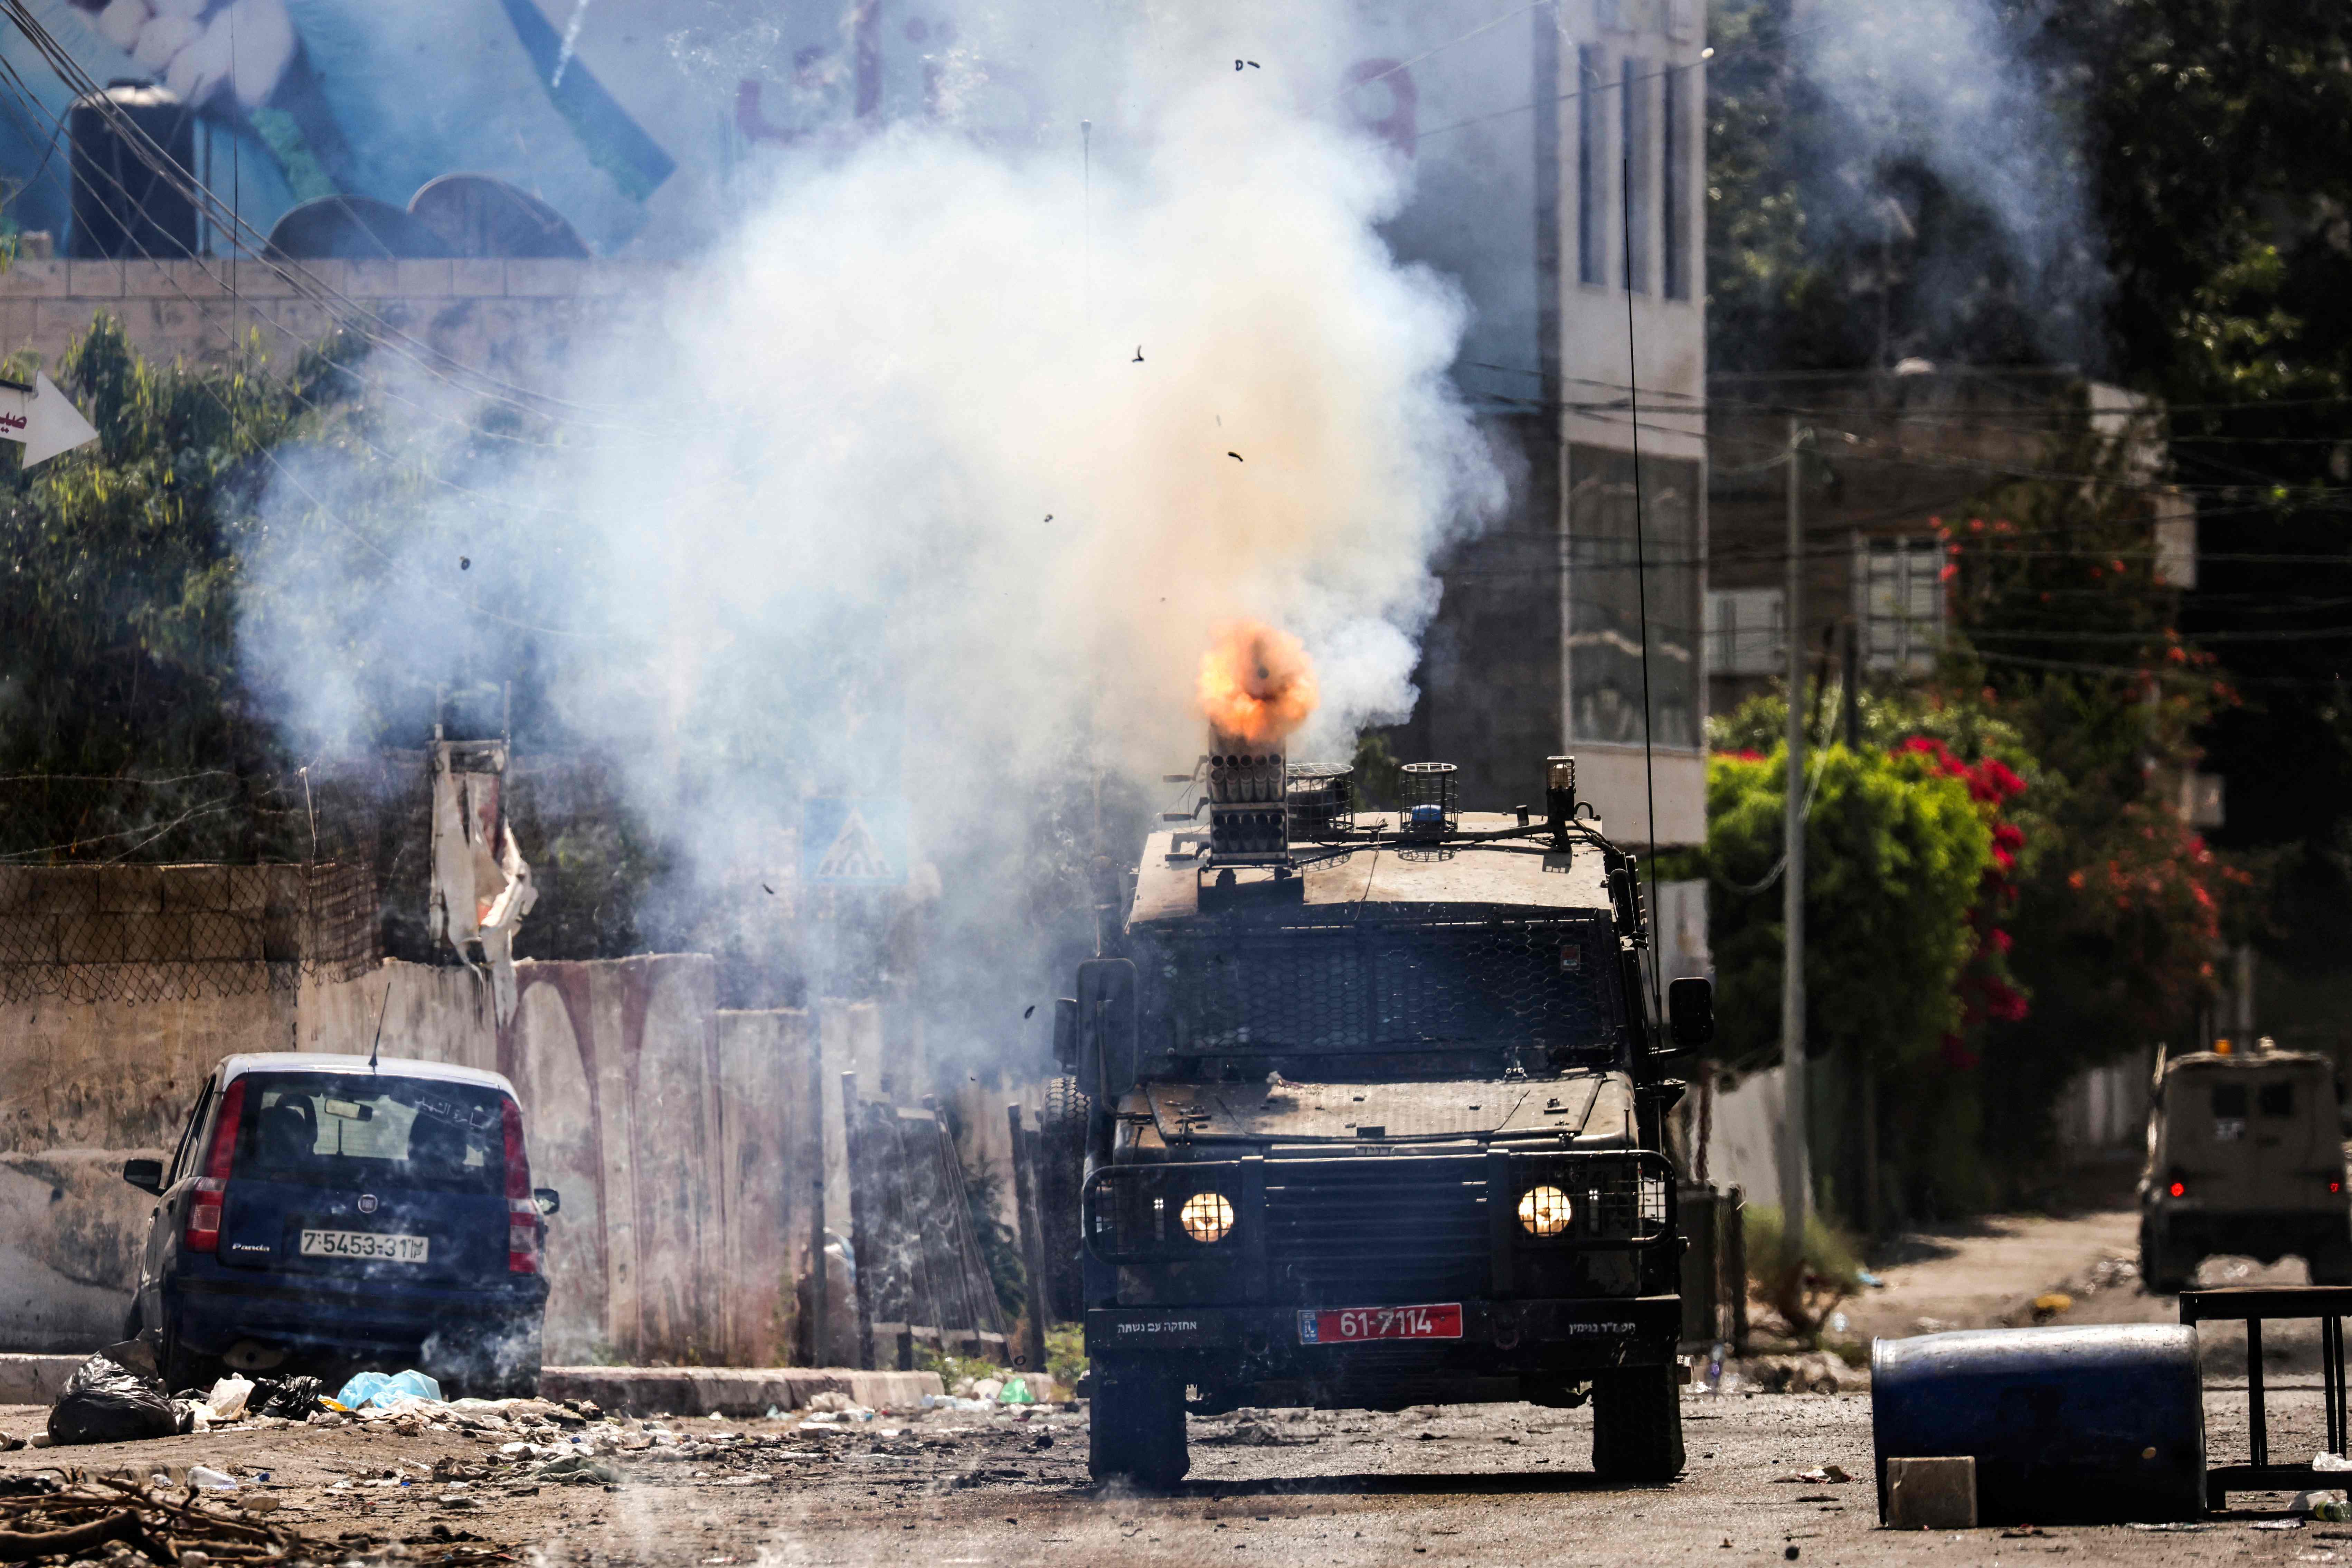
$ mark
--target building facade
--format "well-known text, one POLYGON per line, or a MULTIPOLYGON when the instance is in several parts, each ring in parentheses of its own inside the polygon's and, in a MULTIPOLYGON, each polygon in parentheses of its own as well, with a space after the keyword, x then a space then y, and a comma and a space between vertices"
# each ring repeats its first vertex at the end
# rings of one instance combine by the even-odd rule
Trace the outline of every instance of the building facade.
POLYGON ((1541 757, 1566 751, 1578 758, 1580 789, 1618 837, 1639 845, 1703 841, 1705 690, 1701 640, 1706 536, 1703 204, 1704 9, 1693 0, 1562 0, 1449 44, 1484 18, 1474 5, 1398 8, 1397 58, 1415 61, 1358 111, 1393 127, 1416 164, 1415 198, 1391 235, 1401 254, 1461 279, 1475 315, 1454 373, 1511 478, 1507 515, 1444 562, 1444 600, 1425 644, 1422 706, 1398 748, 1462 766, 1465 805, 1507 809, 1536 794, 1541 757))
POLYGON ((2157 482, 2166 466, 2160 410, 2116 386, 2086 382, 2073 370, 1941 368, 1908 360, 1885 372, 1716 376, 1708 384, 1710 440, 1717 458, 1709 481, 1716 544, 1706 599, 1706 672, 1712 710, 1720 713, 1786 682, 1787 451, 1792 420, 1804 447, 1797 500, 1803 553, 1796 622, 1814 679, 1838 681, 1851 654, 1864 687, 1879 690, 1926 679, 1945 650, 1950 619, 1948 562, 1938 522, 1965 527, 1969 504, 2011 480, 2048 472, 2054 440, 2083 427, 2126 448, 2123 461, 2144 482, 2158 581, 2181 589, 2195 587, 2196 522, 2187 497, 2157 482))

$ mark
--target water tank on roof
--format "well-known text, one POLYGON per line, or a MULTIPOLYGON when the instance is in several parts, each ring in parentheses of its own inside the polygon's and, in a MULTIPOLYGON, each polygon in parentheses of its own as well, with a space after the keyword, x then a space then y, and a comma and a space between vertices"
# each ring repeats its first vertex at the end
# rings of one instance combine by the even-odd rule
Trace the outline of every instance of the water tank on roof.
POLYGON ((446 258, 453 251, 439 235, 402 208, 364 195, 339 195, 310 199, 286 211, 268 234, 265 254, 275 258, 368 260, 446 258))
POLYGON ((173 259, 195 255, 198 231, 195 205, 169 173, 153 166, 166 158, 182 172, 194 171, 195 112, 179 98, 151 80, 122 79, 77 100, 68 110, 70 219, 66 255, 78 259, 173 259), (135 126, 154 145, 135 144, 130 127, 135 126))
POLYGON ((408 212, 438 233, 458 257, 546 259, 587 259, 591 252, 570 224, 548 204, 506 181, 482 174, 457 174, 439 177, 423 185, 411 200, 408 212))

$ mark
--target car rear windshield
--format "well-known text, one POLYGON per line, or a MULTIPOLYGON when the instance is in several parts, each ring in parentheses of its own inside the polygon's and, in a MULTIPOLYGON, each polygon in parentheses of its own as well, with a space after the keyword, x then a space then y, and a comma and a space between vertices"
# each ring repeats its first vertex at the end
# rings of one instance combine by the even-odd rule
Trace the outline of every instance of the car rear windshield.
POLYGON ((477 1085, 385 1075, 331 1075, 292 1072, 249 1074, 235 1169, 236 1175, 339 1189, 405 1190, 494 1195, 504 1191, 503 1093, 477 1085))

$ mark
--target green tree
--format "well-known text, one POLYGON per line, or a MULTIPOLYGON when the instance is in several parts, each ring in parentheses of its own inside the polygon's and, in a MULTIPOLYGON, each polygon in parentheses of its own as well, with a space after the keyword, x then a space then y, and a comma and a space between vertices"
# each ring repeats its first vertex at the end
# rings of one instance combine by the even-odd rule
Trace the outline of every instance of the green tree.
MULTIPOLYGON (((2079 175, 2088 200, 2080 250, 2104 261, 2053 294, 2021 290, 2015 238, 1917 161, 1871 153, 1886 142, 1852 136, 1804 68, 1818 38, 1788 0, 1714 0, 1708 89, 1710 363, 1724 370, 1861 370, 1905 353, 1975 365, 2074 363, 2164 403, 2172 473, 2200 511, 2205 552, 2199 591, 2174 606, 2145 592, 2145 516, 2087 520, 2063 483, 1981 508, 1982 518, 2040 531, 2001 568, 2047 600, 2004 599, 2002 636, 1979 642, 2000 705, 2033 730, 2085 837, 2167 838, 2116 758, 2146 729, 2160 767, 2202 747, 2227 779, 2230 820, 2215 845, 2275 867, 2259 919, 2221 900, 2225 934, 2253 934, 2305 983, 2296 1016, 2264 1015, 2289 1039, 2347 1047, 2337 934, 2352 913, 2352 684, 2345 662, 2346 495, 2352 494, 2352 449, 2340 426, 2352 385, 2352 166, 2339 153, 2352 132, 2352 10, 2193 0, 2113 0, 2092 6, 1990 0, 2015 79, 2040 82, 2064 140, 2047 157, 2079 175), (2128 682, 2057 665, 2147 666, 2167 712, 2147 722, 2128 682), (2186 731, 2168 715, 2195 676, 2243 694, 2205 701, 2186 731), (2179 647, 2143 652, 2137 638, 2170 628, 2179 647)), ((2070 925, 2034 952, 2072 952, 2066 973, 2084 979, 2123 973, 2094 956, 2110 948, 2174 979, 2156 992, 2118 981, 2123 1012, 2044 983, 2037 1016, 2113 1047, 2122 1016, 2144 1031, 2150 1006, 2175 1016, 2205 984, 2206 932, 2190 920, 2186 942, 2113 939, 2070 925)), ((2061 448, 2051 462, 2098 472, 2097 455, 2061 448)), ((2206 847, 2183 840, 2158 859, 2187 864, 2206 847)), ((2075 869, 2099 883, 2109 858, 2085 854, 2075 869)), ((2020 933, 2044 921, 2027 887, 2020 933)))
POLYGON ((293 802, 270 796, 274 737, 246 703, 236 657, 241 553, 254 533, 268 452, 314 425, 338 378, 334 351, 305 355, 291 376, 265 377, 250 354, 214 366, 155 365, 135 354, 117 320, 101 314, 57 366, 59 382, 88 412, 100 441, 26 472, 8 446, 0 465, 0 848, 12 855, 106 859, 133 854, 249 859, 286 846, 269 842, 273 824, 290 833, 293 802))
MULTIPOLYGON (((1920 1206, 1962 1207, 1981 1196, 1968 1142, 1969 1106, 1953 1104, 1951 1089, 1970 1080, 1944 1050, 1965 1022, 1959 980, 1977 946, 1969 915, 1993 852, 1992 831, 1962 780, 1940 771, 1926 754, 1832 746, 1810 757, 1806 842, 1806 977, 1809 1059, 1821 1060, 1816 1173, 1833 1205, 1855 1213, 1863 1086, 1875 1080, 1897 1086, 1903 1101, 1891 1120, 1909 1122, 1908 1107, 1941 1103, 1942 1118, 1916 1117, 1928 1136, 1880 1151, 1920 1206)), ((1735 1069, 1753 1069, 1778 1059, 1783 953, 1782 868, 1785 752, 1719 752, 1709 761, 1706 870, 1711 881, 1710 933, 1719 978, 1720 1058, 1735 1069)))

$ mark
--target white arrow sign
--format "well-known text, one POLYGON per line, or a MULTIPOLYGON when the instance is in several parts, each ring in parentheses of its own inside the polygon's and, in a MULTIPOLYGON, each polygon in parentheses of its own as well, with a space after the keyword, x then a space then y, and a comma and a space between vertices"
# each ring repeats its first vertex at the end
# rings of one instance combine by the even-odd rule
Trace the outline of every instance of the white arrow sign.
POLYGON ((37 373, 35 385, 0 379, 0 438, 23 445, 22 466, 27 468, 97 439, 98 434, 44 373, 37 373))

